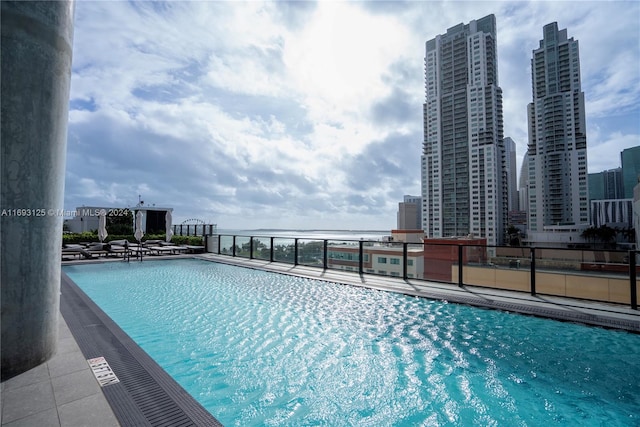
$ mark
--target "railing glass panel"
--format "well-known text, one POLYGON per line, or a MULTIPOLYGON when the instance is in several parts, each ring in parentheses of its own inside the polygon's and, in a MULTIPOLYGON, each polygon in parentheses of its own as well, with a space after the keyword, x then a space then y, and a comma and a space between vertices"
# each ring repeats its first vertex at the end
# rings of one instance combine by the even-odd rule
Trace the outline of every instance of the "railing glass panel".
POLYGON ((289 238, 273 238, 273 260, 276 262, 280 262, 294 264, 295 239, 289 238))
POLYGON ((324 240, 302 239, 298 239, 298 254, 297 264, 318 267, 323 267, 324 247, 324 240))
POLYGON ((271 237, 265 237, 259 236, 261 237, 253 237, 253 245, 252 250, 254 258, 264 260, 270 260, 271 242, 271 237))

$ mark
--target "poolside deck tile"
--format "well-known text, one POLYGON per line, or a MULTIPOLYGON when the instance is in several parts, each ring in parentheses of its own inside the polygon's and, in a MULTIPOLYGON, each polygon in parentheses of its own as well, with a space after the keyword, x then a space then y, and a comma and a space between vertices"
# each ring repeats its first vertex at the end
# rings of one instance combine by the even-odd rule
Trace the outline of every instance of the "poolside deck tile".
POLYGON ((2 419, 4 424, 32 416, 44 411, 57 408, 51 382, 46 380, 5 391, 4 396, 3 415, 2 419))
POLYGON ((115 417, 111 408, 100 392, 69 403, 59 406, 58 410, 61 427, 85 426, 118 427, 120 425, 115 417), (82 410, 88 407, 92 407, 91 411, 82 410))
POLYGON ((64 319, 60 315, 59 322, 58 348, 55 355, 48 361, 24 373, 2 382, 2 396, 1 423, 2 427, 77 427, 94 426, 107 427, 120 425, 114 415, 67 325, 64 319))

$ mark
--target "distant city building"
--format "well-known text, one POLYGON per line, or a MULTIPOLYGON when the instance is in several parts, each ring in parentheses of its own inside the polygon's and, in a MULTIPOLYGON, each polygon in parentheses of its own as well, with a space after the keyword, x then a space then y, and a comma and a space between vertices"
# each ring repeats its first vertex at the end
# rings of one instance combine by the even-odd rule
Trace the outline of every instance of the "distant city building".
POLYGON ((100 210, 104 209, 108 215, 121 215, 124 210, 130 210, 134 219, 137 211, 142 211, 142 229, 145 234, 164 234, 166 231, 166 215, 167 211, 173 211, 173 208, 167 208, 151 206, 138 206, 129 208, 115 207, 93 207, 83 206, 76 208, 75 215, 70 219, 65 220, 64 223, 69 231, 75 233, 89 232, 96 231, 98 228, 100 210))
POLYGON ((528 147, 529 165, 528 173, 529 189, 528 219, 529 241, 534 235, 540 238, 542 233, 565 233, 577 230, 589 223, 586 122, 584 94, 581 90, 579 52, 578 41, 567 37, 567 29, 559 31, 556 22, 544 26, 539 48, 533 51, 531 64, 532 72, 533 102, 528 105, 529 139, 528 147))
MULTIPOLYGON (((363 271, 367 273, 385 275, 395 277, 403 277, 403 259, 404 249, 402 245, 397 245, 390 243, 377 243, 372 246, 366 246, 363 251, 363 258, 362 263, 363 271)), ((359 272, 360 257, 359 246, 351 244, 344 244, 342 245, 329 245, 327 248, 327 268, 334 269, 359 272)), ((421 245, 418 245, 407 248, 407 278, 424 279, 424 251, 421 245)))
POLYGON ((428 280, 433 280, 450 282, 454 280, 454 269, 457 274, 459 253, 457 246, 463 246, 462 253, 462 261, 464 266, 470 263, 486 265, 489 255, 486 247, 487 243, 486 239, 468 236, 457 238, 437 238, 433 239, 429 238, 424 238, 424 278, 428 280))
POLYGON ((487 244, 495 245, 503 242, 508 205, 507 180, 503 130, 502 91, 498 84, 496 22, 494 14, 449 28, 446 33, 426 42, 425 71, 426 100, 423 106, 424 126, 423 154, 421 160, 422 212, 422 227, 428 236, 433 238, 473 235, 487 238, 487 244))
POLYGON ((589 200, 622 199, 624 198, 624 193, 622 168, 617 168, 596 173, 592 173, 588 174, 589 190, 589 200))
POLYGON ((514 210, 516 211, 509 211, 508 216, 508 225, 516 227, 523 235, 526 234, 527 228, 527 215, 526 211, 514 210))
POLYGON ((399 206, 397 218, 397 229, 422 229, 421 213, 422 209, 421 196, 416 196, 404 195, 404 201, 399 203, 399 206))
POLYGON ((107 207, 83 206, 76 208, 75 213, 71 218, 64 221, 67 230, 73 233, 93 232, 98 230, 99 220, 100 211, 104 209, 107 212, 120 208, 107 207))
POLYGON ((504 137, 505 161, 505 166, 507 177, 506 183, 507 187, 508 203, 508 211, 518 210, 519 208, 517 177, 516 150, 516 145, 512 138, 508 137, 504 137))
POLYGON ((634 187, 633 206, 633 226, 635 230, 635 235, 636 247, 640 240, 640 183, 634 187))
POLYGON ((520 210, 528 213, 529 195, 528 187, 529 181, 528 177, 529 173, 529 157, 527 152, 525 152, 522 163, 518 183, 518 188, 519 208, 520 210))
POLYGON ((621 159, 623 180, 624 196, 625 199, 632 199, 634 196, 634 189, 640 179, 640 146, 624 149, 621 153, 621 159))
POLYGON ((591 225, 595 227, 608 226, 612 228, 633 228, 633 199, 619 199, 615 200, 591 200, 591 225))

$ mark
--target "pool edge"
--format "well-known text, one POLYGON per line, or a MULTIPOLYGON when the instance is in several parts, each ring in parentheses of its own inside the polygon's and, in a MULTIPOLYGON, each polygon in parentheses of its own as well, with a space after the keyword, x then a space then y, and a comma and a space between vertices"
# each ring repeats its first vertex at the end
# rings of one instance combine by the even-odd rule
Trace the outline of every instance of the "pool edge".
POLYGON ((60 311, 85 358, 104 357, 120 382, 102 387, 103 394, 122 426, 166 426, 171 425, 192 426, 223 426, 220 422, 189 394, 141 348, 68 277, 63 270, 61 277, 60 311))

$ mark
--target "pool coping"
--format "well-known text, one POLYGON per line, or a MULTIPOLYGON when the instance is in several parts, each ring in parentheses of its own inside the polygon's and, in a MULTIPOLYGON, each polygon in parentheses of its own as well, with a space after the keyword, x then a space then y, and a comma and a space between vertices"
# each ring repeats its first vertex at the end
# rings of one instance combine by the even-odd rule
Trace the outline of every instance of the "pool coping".
POLYGON ((222 424, 190 395, 139 346, 68 277, 65 272, 61 273, 61 285, 60 311, 66 322, 82 353, 87 360, 99 357, 104 357, 119 382, 103 386, 102 391, 118 421, 123 426, 222 426, 222 424))
MULTIPOLYGON (((120 424, 124 426, 222 426, 220 422, 208 412, 146 353, 62 271, 60 311, 86 359, 104 356, 121 382, 103 387, 102 391, 120 424)), ((469 286, 460 287, 451 284, 418 280, 406 280, 386 276, 366 275, 337 270, 325 270, 313 267, 211 254, 204 254, 182 257, 226 264, 330 282, 356 286, 485 308, 627 331, 633 333, 640 333, 640 312, 623 306, 561 297, 533 296, 526 293, 469 286)), ((87 264, 87 261, 67 264, 87 264)))
POLYGON ((460 287, 455 284, 398 278, 337 270, 326 270, 316 267, 275 262, 264 260, 234 257, 209 253, 195 256, 195 258, 250 268, 332 282, 339 283, 443 301, 551 319, 619 330, 640 334, 640 310, 634 310, 627 306, 601 302, 543 295, 532 296, 529 293, 467 285, 460 287))

